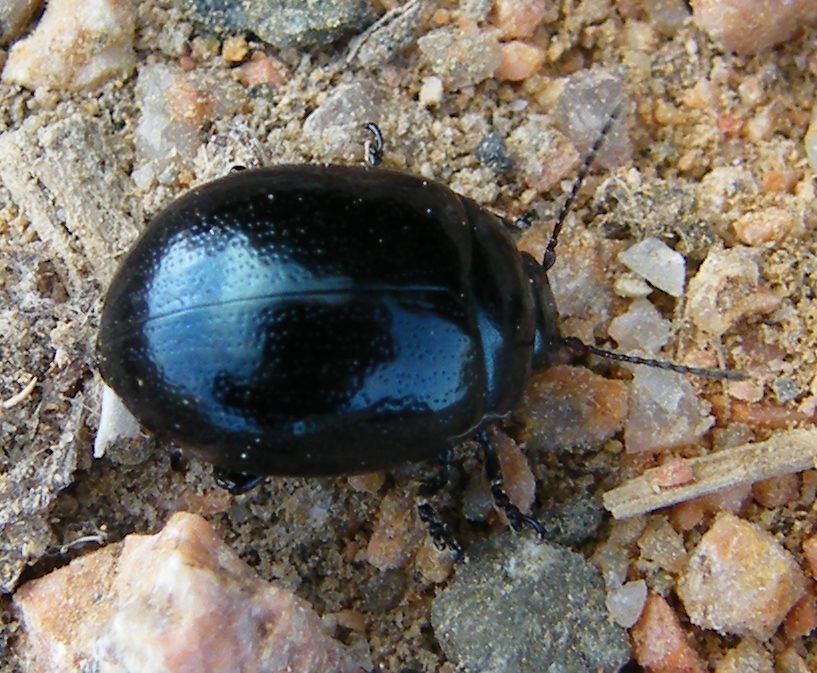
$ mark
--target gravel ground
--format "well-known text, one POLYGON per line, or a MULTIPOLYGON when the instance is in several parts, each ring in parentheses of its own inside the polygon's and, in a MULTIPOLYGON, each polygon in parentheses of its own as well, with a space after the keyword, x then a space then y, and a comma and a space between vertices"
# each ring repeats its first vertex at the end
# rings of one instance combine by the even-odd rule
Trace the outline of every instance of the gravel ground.
MULTIPOLYGON (((631 303, 611 289, 632 276, 615 255, 640 239, 656 235, 685 256, 689 279, 713 247, 733 246, 747 235, 732 225, 744 215, 779 208, 788 214, 780 241, 752 241, 763 285, 778 299, 772 311, 762 292, 748 291, 752 305, 720 334, 702 331, 680 301, 656 290, 649 297, 672 328, 663 357, 747 371, 751 380, 736 398, 725 397, 720 382, 690 381, 715 410, 717 429, 674 453, 688 458, 704 454, 731 432, 746 442, 815 418, 808 401, 817 395, 817 241, 813 180, 804 145, 817 83, 817 35, 812 34, 752 56, 726 54, 690 21, 666 26, 631 2, 562 2, 533 39, 546 53, 542 69, 518 84, 448 70, 413 43, 387 64, 362 66, 344 42, 303 53, 290 48, 274 52, 284 74, 279 85, 247 88, 236 82, 235 65, 221 56, 222 39, 208 36, 186 11, 169 2, 139 3, 136 32, 137 72, 164 64, 183 69, 194 59, 196 83, 211 82, 226 94, 196 137, 197 152, 145 179, 143 146, 137 127, 147 94, 139 91, 135 74, 88 91, 32 91, 4 83, 0 87, 0 132, 32 141, 27 147, 0 146, 0 172, 29 166, 39 181, 20 204, 6 171, 0 186, 0 397, 7 401, 38 377, 28 397, 0 411, 0 617, 0 671, 18 670, 10 646, 18 627, 11 605, 13 587, 130 533, 156 532, 175 510, 202 513, 262 577, 274 579, 313 603, 319 613, 359 612, 366 616, 365 634, 341 628, 340 638, 368 655, 375 671, 450 671, 430 625, 431 606, 438 587, 416 557, 385 573, 364 560, 372 529, 388 526, 386 501, 411 503, 416 469, 398 468, 379 485, 356 479, 271 479, 249 494, 234 499, 215 488, 208 467, 148 438, 112 447, 102 459, 92 460, 92 443, 98 421, 99 378, 94 369, 94 344, 100 304, 117 257, 149 216, 192 184, 217 176, 236 163, 361 162, 360 121, 377 120, 387 140, 386 164, 436 179, 511 219, 532 213, 534 222, 522 245, 533 250, 546 235, 574 174, 581 146, 564 153, 565 136, 556 132, 565 83, 591 72, 613 78, 633 103, 625 112, 630 133, 586 182, 560 247, 565 265, 592 271, 586 291, 598 299, 566 313, 564 331, 609 346, 607 325, 631 303), (492 133, 506 140, 509 162, 481 142, 492 133), (438 73, 446 87, 438 105, 429 89, 438 73), (52 233, 32 224, 43 208, 52 233)), ((620 432, 593 450, 531 450, 528 457, 539 486, 535 511, 542 512, 588 495, 594 497, 661 460, 661 454, 624 455, 620 432)), ((817 511, 799 501, 768 508, 750 500, 741 515, 770 531, 799 559, 802 542, 817 526, 817 511)), ((477 525, 465 521, 456 490, 439 501, 465 546, 503 530, 501 521, 477 525)), ((425 10, 419 32, 483 30, 486 24, 455 23, 455 5, 443 2, 425 10)), ((713 661, 732 641, 711 631, 693 630, 697 650, 713 661)), ((463 474, 480 469, 476 448, 467 443, 456 452, 463 474)), ((578 548, 588 558, 605 540, 610 525, 603 525, 578 548)), ((673 577, 660 569, 643 572, 651 586, 666 593, 673 577)), ((517 421, 505 429, 519 439, 549 432, 517 421)), ((812 671, 817 667, 817 647, 808 639, 797 645, 812 671)), ((461 66, 484 67, 482 51, 475 45, 461 66)), ((594 368, 618 379, 627 375, 601 362, 594 368)), ((702 531, 693 529, 684 540, 690 550, 702 531)), ((269 49, 248 37, 249 52, 269 49)))

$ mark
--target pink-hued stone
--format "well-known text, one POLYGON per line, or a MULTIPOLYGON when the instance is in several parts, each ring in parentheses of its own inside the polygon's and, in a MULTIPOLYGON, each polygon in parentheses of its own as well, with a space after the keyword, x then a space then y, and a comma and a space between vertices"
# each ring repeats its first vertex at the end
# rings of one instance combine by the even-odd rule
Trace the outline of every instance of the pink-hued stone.
POLYGON ((494 74, 495 79, 518 82, 524 80, 536 73, 544 64, 546 55, 544 49, 536 45, 519 40, 503 43, 501 49, 501 62, 494 74))
POLYGON ((395 493, 388 494, 382 499, 366 552, 366 559, 374 566, 382 571, 403 567, 410 561, 422 541, 425 532, 416 515, 416 507, 409 493, 395 493))
POLYGON ((804 26, 817 24, 817 4, 812 0, 693 0, 692 5, 696 24, 727 51, 732 51, 742 54, 754 54, 786 41, 793 37, 804 26))
POLYGON ((19 651, 26 671, 55 673, 96 670, 114 673, 145 671, 152 673, 266 673, 290 671, 322 673, 360 671, 342 645, 327 635, 318 616, 304 600, 259 578, 219 537, 208 522, 194 514, 176 513, 161 532, 153 536, 131 535, 122 542, 75 560, 67 566, 21 587, 14 596, 25 634, 19 651))
POLYGON ((705 628, 766 640, 773 635, 792 607, 806 593, 807 579, 794 557, 777 542, 773 536, 756 525, 729 514, 721 514, 700 541, 679 581, 678 593, 692 622, 705 628))
POLYGON ((501 433, 495 433, 492 439, 500 464, 504 488, 511 502, 515 505, 524 513, 530 513, 536 494, 536 480, 528 461, 518 444, 509 437, 501 433))
POLYGON ((500 29, 503 39, 531 37, 539 26, 548 15, 556 9, 552 0, 494 0, 491 21, 500 29))
POLYGON ((640 619, 630 632, 633 643, 634 653, 637 662, 651 673, 705 673, 706 667, 697 653, 690 644, 676 614, 664 598, 656 594, 650 593, 640 619))

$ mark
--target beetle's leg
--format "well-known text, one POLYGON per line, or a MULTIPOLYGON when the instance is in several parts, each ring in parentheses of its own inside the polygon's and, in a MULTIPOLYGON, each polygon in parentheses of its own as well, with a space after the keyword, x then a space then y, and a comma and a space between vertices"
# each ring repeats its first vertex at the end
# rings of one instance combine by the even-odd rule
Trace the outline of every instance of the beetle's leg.
MULTIPOLYGON (((421 520, 427 524, 428 531, 436 547, 441 551, 447 548, 451 551, 452 556, 456 561, 462 557, 461 547, 449 530, 448 526, 443 522, 434 508, 429 502, 423 501, 418 506, 418 513, 421 520)), ((449 447, 437 455, 438 469, 428 478, 421 483, 418 494, 426 498, 431 497, 443 489, 452 481, 451 476, 454 470, 452 462, 453 452, 453 447, 449 447)))
POLYGON ((445 488, 452 480, 452 476, 455 471, 453 464, 453 447, 450 447, 439 454, 436 459, 438 467, 434 474, 423 480, 419 490, 420 495, 427 497, 431 497, 445 488))
POLYGON ((242 472, 224 470, 218 467, 213 467, 213 473, 216 484, 220 487, 223 488, 233 495, 239 495, 248 492, 266 478, 260 475, 255 475, 242 472))
POLYGON ((448 527, 440 518, 438 514, 431 504, 426 501, 418 505, 418 513, 421 520, 426 523, 429 532, 437 549, 442 551, 447 548, 451 551, 452 557, 456 560, 462 559, 462 550, 459 544, 451 533, 448 527))
POLYGON ((495 506, 504 512, 512 529, 517 532, 526 526, 531 528, 536 532, 540 539, 544 540, 546 534, 544 526, 537 520, 522 513, 510 500, 503 487, 501 469, 498 457, 487 432, 483 430, 478 433, 477 438, 483 447, 485 456, 485 468, 495 506))
POLYGON ((366 163, 371 167, 376 167, 382 162, 384 149, 384 140, 381 132, 378 126, 374 122, 369 122, 363 126, 367 130, 372 134, 373 140, 367 140, 364 146, 366 154, 366 163))

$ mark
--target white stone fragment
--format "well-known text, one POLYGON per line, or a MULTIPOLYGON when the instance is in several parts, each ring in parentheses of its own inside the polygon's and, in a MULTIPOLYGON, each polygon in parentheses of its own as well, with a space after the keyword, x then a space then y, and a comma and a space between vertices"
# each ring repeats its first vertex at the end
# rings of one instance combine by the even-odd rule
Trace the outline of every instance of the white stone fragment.
POLYGON ((635 370, 631 392, 628 416, 625 427, 625 446, 628 453, 660 450, 692 443, 704 434, 714 423, 714 419, 699 399, 693 387, 684 376, 675 372, 639 365, 635 370))
POLYGON ((113 78, 126 75, 135 67, 136 60, 133 47, 137 4, 127 0, 50 0, 37 28, 30 36, 14 44, 9 53, 7 62, 2 74, 3 81, 22 85, 31 89, 46 87, 57 89, 79 90, 93 88, 113 78))
POLYGON ((650 284, 674 297, 681 297, 684 291, 685 279, 685 260, 683 256, 672 249, 659 239, 652 237, 639 242, 619 254, 618 258, 626 266, 634 272, 646 279, 650 284))
POLYGON ((620 349, 624 351, 638 351, 650 355, 655 355, 668 341, 671 329, 671 323, 663 317, 650 301, 646 299, 638 299, 632 303, 628 311, 612 320, 607 331, 611 337, 616 340, 620 349))
POLYGON ((424 79, 419 94, 419 99, 422 104, 427 107, 437 106, 441 102, 443 94, 443 84, 441 78, 434 76, 430 76, 424 79))
POLYGON ((614 284, 614 292, 619 296, 625 298, 640 298, 647 297, 653 290, 641 277, 633 274, 626 274, 617 278, 614 284))
POLYGON ((93 452, 94 458, 101 458, 105 453, 106 449, 120 439, 130 439, 138 436, 140 427, 138 422, 110 387, 103 385, 99 425, 95 439, 93 452))
POLYGON ((635 580, 609 590, 606 597, 606 605, 612 619, 619 625, 625 628, 630 628, 637 622, 643 610, 647 596, 647 586, 645 580, 635 580))

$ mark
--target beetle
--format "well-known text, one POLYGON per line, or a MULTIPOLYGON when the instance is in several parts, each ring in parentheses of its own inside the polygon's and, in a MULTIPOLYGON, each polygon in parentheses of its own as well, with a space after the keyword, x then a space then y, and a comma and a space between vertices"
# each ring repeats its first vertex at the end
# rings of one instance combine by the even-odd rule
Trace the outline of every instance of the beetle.
MULTIPOLYGON (((103 378, 145 428, 216 466, 221 484, 242 493, 264 475, 311 476, 348 475, 436 457, 474 435, 483 446, 495 504, 505 511, 514 530, 527 525, 543 535, 543 527, 511 504, 502 488, 499 465, 485 428, 510 414, 533 369, 546 368, 564 345, 586 353, 590 347, 560 336, 556 306, 547 277, 560 227, 594 156, 616 117, 611 115, 586 159, 560 215, 543 262, 517 251, 504 220, 438 182, 378 167, 383 145, 377 126, 367 126, 376 139, 368 148, 368 166, 286 165, 238 171, 191 190, 157 214, 122 262, 105 298, 98 339, 99 369, 103 378)), ((419 508, 438 545, 459 549, 427 502, 419 508)))

